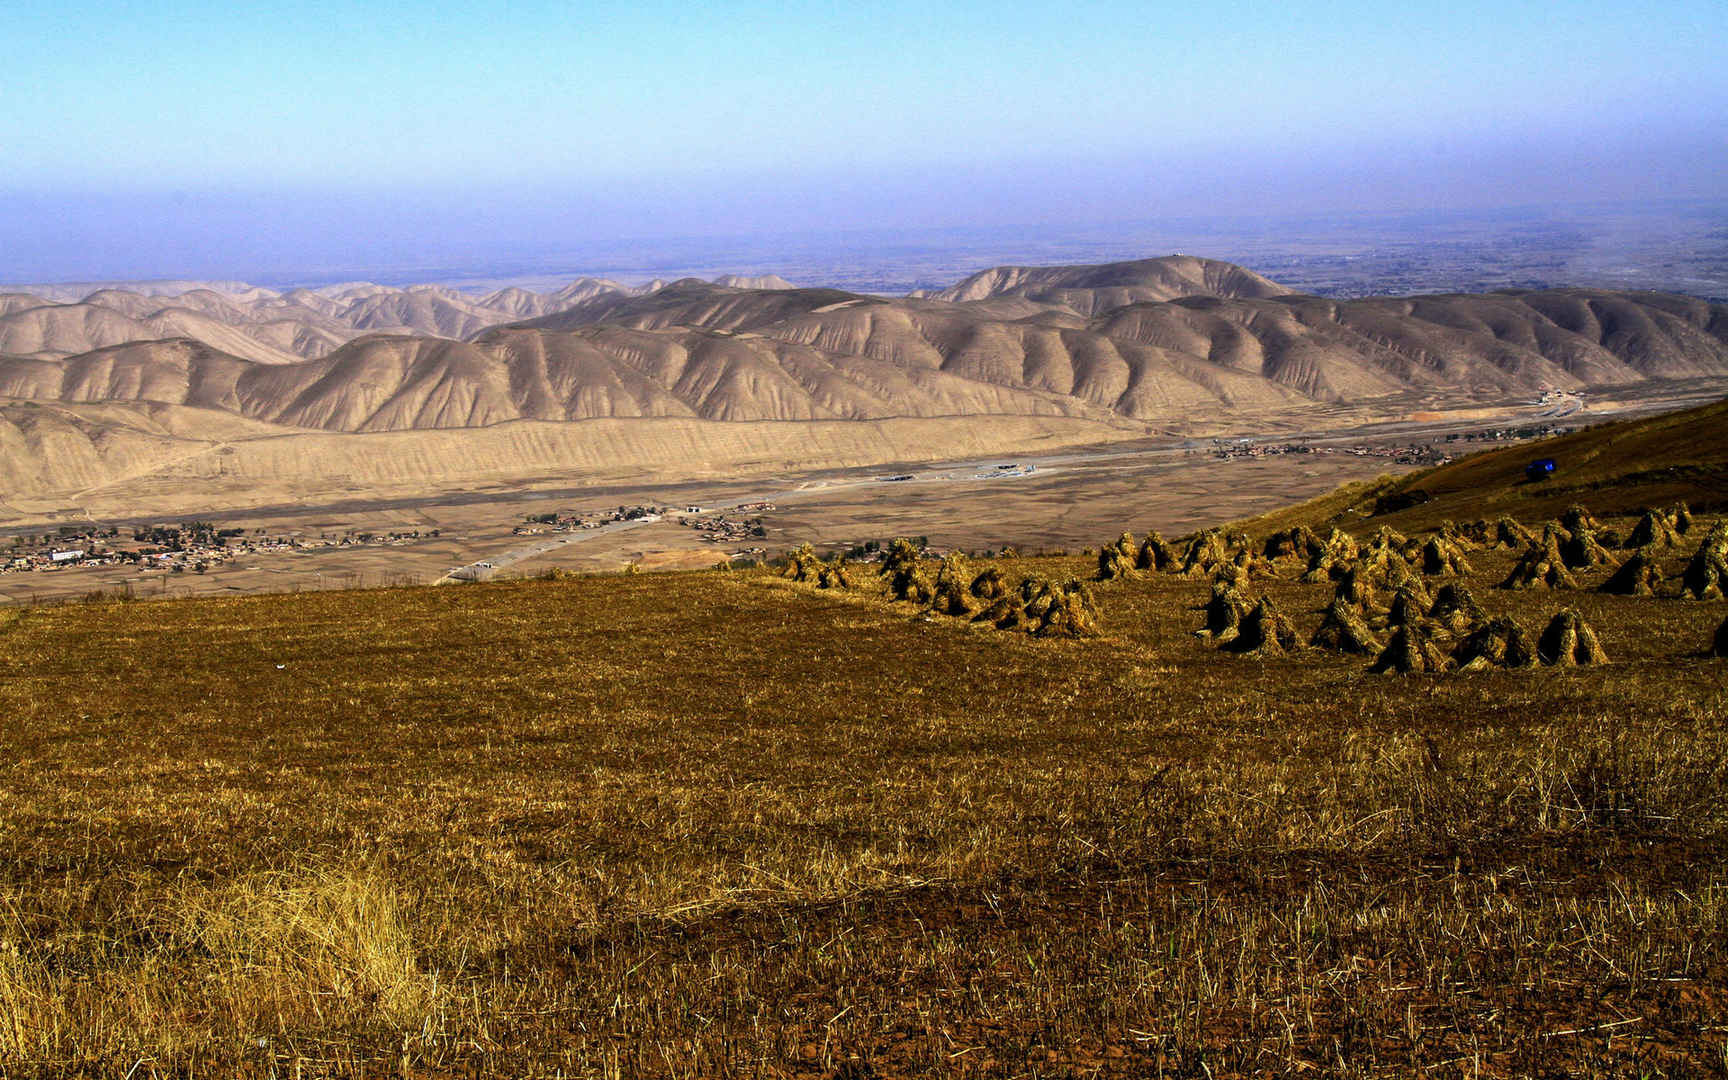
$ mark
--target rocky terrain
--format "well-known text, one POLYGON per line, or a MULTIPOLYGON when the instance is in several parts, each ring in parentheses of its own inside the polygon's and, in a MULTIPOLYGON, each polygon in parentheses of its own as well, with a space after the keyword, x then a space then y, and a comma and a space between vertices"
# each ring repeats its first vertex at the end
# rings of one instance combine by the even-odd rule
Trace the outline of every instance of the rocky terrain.
POLYGON ((1728 379, 1728 307, 1675 295, 1573 289, 1337 300, 1297 295, 1243 268, 1184 255, 1091 267, 994 268, 938 293, 891 298, 827 289, 788 288, 780 279, 683 280, 634 288, 586 278, 548 294, 510 288, 474 298, 445 288, 356 285, 317 291, 187 291, 170 298, 104 288, 68 304, 12 293, 0 305, 0 442, 7 450, 0 492, 8 501, 85 496, 100 489, 216 478, 243 489, 249 461, 291 461, 306 484, 348 489, 380 474, 379 453, 405 486, 483 474, 498 481, 566 470, 583 461, 644 468, 643 445, 677 446, 686 458, 652 456, 653 468, 746 469, 772 462, 844 464, 914 460, 1024 449, 1026 436, 1068 445, 1152 434, 1267 430, 1349 410, 1361 421, 1559 391, 1621 390, 1653 381, 1728 379), (787 423, 901 425, 895 434, 851 432, 818 440, 854 448, 816 463, 787 423), (779 425, 738 438, 734 424, 779 425), (648 425, 620 437, 617 421, 648 425), (389 433, 390 444, 350 440, 389 433), (927 422, 908 444, 909 421, 927 422))

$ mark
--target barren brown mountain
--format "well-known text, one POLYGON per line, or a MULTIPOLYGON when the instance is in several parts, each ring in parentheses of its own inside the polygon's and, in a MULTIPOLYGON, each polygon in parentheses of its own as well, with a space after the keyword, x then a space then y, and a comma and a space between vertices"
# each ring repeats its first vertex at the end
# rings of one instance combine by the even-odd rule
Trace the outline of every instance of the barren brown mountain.
POLYGON ((989 270, 935 297, 885 298, 824 289, 738 287, 687 279, 647 291, 586 279, 552 294, 507 288, 480 298, 437 287, 398 289, 366 284, 229 301, 214 291, 134 318, 161 298, 96 295, 83 304, 36 304, 8 296, 1 319, 0 398, 60 408, 52 415, 7 410, 5 496, 46 498, 214 472, 241 487, 246 443, 266 433, 307 449, 287 469, 308 484, 378 472, 355 455, 399 454, 399 483, 447 483, 459 476, 543 476, 598 457, 628 470, 645 444, 677 446, 689 456, 664 463, 691 472, 800 462, 805 436, 781 427, 735 441, 726 424, 926 422, 910 445, 906 428, 828 441, 840 449, 806 464, 937 459, 957 454, 1103 441, 1153 433, 1252 430, 1344 409, 1361 419, 1399 417, 1419 408, 1462 408, 1542 391, 1624 387, 1650 380, 1728 378, 1728 307, 1673 295, 1564 290, 1337 301, 1293 294, 1238 266, 1181 256, 1112 266, 989 270), (608 448, 618 430, 581 425, 550 438, 560 424, 603 420, 671 425, 666 432, 608 448), (487 451, 461 433, 528 423, 532 434, 494 432, 487 451), (214 438, 215 422, 166 417, 178 409, 241 426, 214 438), (348 437, 400 432, 390 447, 348 437), (785 452, 766 450, 775 429, 785 434, 785 452))

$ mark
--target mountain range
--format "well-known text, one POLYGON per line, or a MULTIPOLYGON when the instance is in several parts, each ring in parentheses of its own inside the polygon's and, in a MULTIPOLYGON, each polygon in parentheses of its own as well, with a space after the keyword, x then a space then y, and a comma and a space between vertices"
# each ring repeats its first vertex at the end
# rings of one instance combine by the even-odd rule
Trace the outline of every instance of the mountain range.
MULTIPOLYGON (((405 456, 417 463, 401 481, 445 485, 475 473, 461 437, 526 423, 560 430, 513 466, 507 451, 480 470, 492 481, 557 472, 582 439, 618 439, 617 424, 585 427, 575 421, 633 421, 682 431, 684 469, 730 468, 737 424, 890 424, 924 433, 880 450, 906 460, 992 446, 991 430, 1063 445, 1165 431, 1241 430, 1326 409, 1397 415, 1419 401, 1459 405, 1546 390, 1624 387, 1647 380, 1728 379, 1728 307, 1678 295, 1582 290, 1520 291, 1338 301, 1300 295, 1242 267, 1186 255, 1099 266, 990 269, 937 292, 895 298, 793 286, 776 278, 687 279, 635 288, 587 278, 548 294, 508 288, 475 297, 446 287, 357 285, 294 291, 190 289, 170 298, 106 288, 65 304, 22 293, 0 296, 0 397, 15 404, 0 411, 0 498, 53 498, 157 482, 211 451, 230 459, 258 438, 316 440, 330 476, 347 476, 370 435, 443 433, 405 456)), ((839 457, 868 464, 868 438, 839 457)), ((308 490, 319 485, 317 461, 302 468, 308 490)), ((635 451, 620 443, 617 466, 629 467, 635 451)))

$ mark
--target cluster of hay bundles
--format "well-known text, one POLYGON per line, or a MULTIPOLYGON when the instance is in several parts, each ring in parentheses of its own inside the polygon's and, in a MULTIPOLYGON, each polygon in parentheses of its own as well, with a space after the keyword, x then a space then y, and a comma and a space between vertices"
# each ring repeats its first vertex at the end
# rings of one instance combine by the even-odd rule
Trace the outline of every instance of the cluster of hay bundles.
POLYGON ((831 561, 825 561, 818 556, 808 542, 788 554, 783 575, 795 581, 811 583, 820 589, 851 589, 853 585, 844 553, 838 555, 831 561))
POLYGON ((1537 642, 1537 655, 1544 664, 1562 666, 1579 666, 1606 663, 1608 658, 1595 633, 1575 609, 1567 608, 1556 614, 1537 642))
POLYGON ((1096 601, 1091 591, 1083 582, 1071 580, 1058 584, 1038 577, 1030 577, 1022 581, 1014 604, 1007 597, 997 603, 1005 606, 1005 617, 993 621, 1000 629, 1023 628, 1036 637, 1084 638, 1098 634, 1096 601))
POLYGON ((1187 577, 1208 577, 1230 562, 1232 553, 1227 539, 1222 530, 1212 529, 1200 533, 1193 537, 1183 555, 1179 573, 1187 577))
POLYGON ((1361 616, 1359 609, 1344 599, 1335 597, 1327 610, 1320 626, 1310 638, 1310 646, 1357 655, 1371 655, 1380 653, 1384 646, 1361 616))
POLYGON ((1472 592, 1463 584, 1447 583, 1436 593, 1426 616, 1452 633, 1462 633, 1478 624, 1486 621, 1486 615, 1472 592))
POLYGON ((1136 542, 1131 533, 1125 532, 1114 542, 1103 546, 1099 553, 1098 580, 1110 580, 1137 577, 1139 572, 1157 572, 1180 571, 1184 560, 1157 530, 1150 530, 1142 540, 1136 542))
POLYGON ((1579 585, 1570 572, 1560 549, 1562 531, 1551 522, 1545 529, 1541 540, 1529 546, 1520 558, 1519 562, 1499 587, 1506 589, 1527 589, 1538 588, 1561 589, 1576 589, 1579 585))
POLYGON ((1535 662, 1535 654, 1523 629, 1518 623, 1507 617, 1498 617, 1474 627, 1463 637, 1453 655, 1460 671, 1472 672, 1494 668, 1522 668, 1530 666, 1535 662))
POLYGON ((1654 596, 1663 583, 1663 576, 1659 567, 1656 547, 1652 545, 1638 549, 1598 588, 1599 592, 1618 595, 1639 596, 1654 596))
POLYGON ((937 613, 955 617, 970 617, 974 611, 969 586, 973 578, 964 556, 958 552, 952 552, 942 559, 933 587, 932 607, 937 613))
POLYGON ((1681 593, 1683 597, 1700 600, 1720 600, 1728 588, 1728 522, 1719 522, 1703 540, 1681 577, 1681 593))
POLYGON ((1138 547, 1135 565, 1138 570, 1165 572, 1175 568, 1179 563, 1179 557, 1174 549, 1157 530, 1150 530, 1138 547))
POLYGON ((935 597, 935 588, 924 569, 921 551, 907 539, 901 538, 893 541, 877 573, 888 579, 889 591, 893 599, 922 605, 932 602, 935 597))
POLYGON ((1475 572, 1465 557, 1463 547, 1456 541, 1438 535, 1429 539, 1422 549, 1421 555, 1423 572, 1431 576, 1467 576, 1475 572))
POLYGON ((997 567, 991 566, 982 571, 973 578, 968 590, 972 596, 982 601, 993 601, 1005 596, 1007 591, 1003 575, 997 567))
POLYGON ((1495 522, 1493 538, 1489 546, 1493 548, 1506 548, 1518 550, 1529 546, 1535 542, 1535 536, 1531 531, 1509 516, 1502 516, 1495 522))
POLYGON ((1306 564, 1321 556, 1326 549, 1326 543, 1307 526, 1297 526, 1292 529, 1272 534, 1267 540, 1262 550, 1263 558, 1274 561, 1287 558, 1300 559, 1306 564))
POLYGON ((1624 543, 1624 547, 1630 549, 1651 547, 1663 549, 1681 544, 1683 534, 1690 530, 1691 518, 1689 508, 1682 502, 1665 510, 1650 510, 1645 513, 1624 543))
POLYGON ((1205 622, 1195 635, 1222 644, 1233 640, 1239 632, 1241 622, 1251 609, 1248 601, 1235 584, 1228 582, 1215 582, 1205 608, 1205 622))
POLYGON ((1600 541, 1597 528, 1581 524, 1578 528, 1572 529, 1561 539, 1560 551, 1568 569, 1573 570, 1588 569, 1613 562, 1613 557, 1607 546, 1600 541))
POLYGON ((1301 579, 1305 582, 1312 583, 1340 577, 1350 565, 1356 562, 1361 554, 1354 537, 1335 527, 1320 548, 1311 555, 1307 569, 1301 579))
POLYGON ((1098 580, 1112 580, 1138 577, 1137 558, 1138 548, 1131 534, 1125 531, 1117 541, 1101 546, 1099 554, 1098 580))
POLYGON ((1435 642, 1429 630, 1418 621, 1398 626, 1388 644, 1368 670, 1373 673, 1397 672, 1402 673, 1445 671, 1450 665, 1449 659, 1435 642))
POLYGON ((1241 621, 1237 633, 1223 648, 1253 658, 1267 658, 1285 655, 1299 648, 1297 633, 1293 624, 1276 606, 1269 596, 1262 595, 1257 604, 1241 621))

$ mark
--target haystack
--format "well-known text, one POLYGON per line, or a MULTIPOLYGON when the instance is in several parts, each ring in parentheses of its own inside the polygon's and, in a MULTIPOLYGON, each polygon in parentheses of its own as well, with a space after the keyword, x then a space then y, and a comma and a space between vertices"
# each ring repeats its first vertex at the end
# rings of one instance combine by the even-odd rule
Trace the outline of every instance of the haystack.
POLYGON ((1429 539, 1422 549, 1422 571, 1431 576, 1467 576, 1474 573, 1459 544, 1442 536, 1436 536, 1429 539))
POLYGON ((1570 535, 1560 541, 1559 549, 1568 569, 1577 570, 1608 564, 1613 561, 1613 555, 1597 537, 1597 528, 1581 523, 1577 528, 1570 530, 1570 535))
POLYGON ((848 590, 853 587, 853 582, 843 553, 830 562, 821 566, 816 583, 818 589, 837 589, 848 590))
POLYGON ((1653 596, 1661 586, 1663 579, 1655 549, 1647 546, 1636 551, 1597 589, 1601 592, 1618 595, 1653 596))
POLYGON ((824 565, 810 543, 806 542, 797 549, 788 553, 786 565, 782 572, 784 576, 798 582, 814 582, 818 580, 824 565))
POLYGON ((1051 587, 1045 595, 1047 600, 1031 633, 1038 637, 1084 638, 1098 635, 1096 604, 1092 592, 1084 583, 1077 580, 1070 580, 1059 586, 1051 587))
POLYGON ((1718 658, 1728 658, 1728 618, 1718 627, 1714 635, 1712 651, 1711 655, 1718 658))
POLYGON ((1267 559, 1252 548, 1245 547, 1235 551, 1226 566, 1237 575, 1249 579, 1273 577, 1277 576, 1277 567, 1271 560, 1267 559))
POLYGON ((878 572, 879 576, 890 576, 911 566, 915 566, 921 561, 922 551, 907 538, 897 538, 891 544, 884 556, 878 572))
POLYGON ((952 552, 942 559, 933 587, 934 593, 932 604, 936 613, 958 617, 969 617, 973 611, 972 599, 967 590, 971 575, 964 556, 959 552, 952 552))
POLYGON ((1212 529, 1198 534, 1192 539, 1183 555, 1181 573, 1188 577, 1206 577, 1215 571, 1219 565, 1229 561, 1230 553, 1224 534, 1220 530, 1212 529))
POLYGON ((1028 619, 1034 623, 1041 619, 1050 606, 1055 586, 1046 579, 1038 577, 1026 577, 1019 585, 1019 595, 1023 610, 1028 619))
POLYGON ((1418 624, 1410 623, 1399 627, 1369 670, 1373 673, 1397 672, 1401 673, 1445 671, 1449 665, 1449 659, 1434 643, 1427 630, 1418 624))
POLYGON ((1548 588, 1553 589, 1575 589, 1579 586, 1568 570, 1559 549, 1559 531, 1551 524, 1545 529, 1542 541, 1531 545, 1500 587, 1506 589, 1548 588))
POLYGON ((1648 510, 1640 519, 1622 546, 1629 548, 1666 548, 1680 544, 1681 538, 1675 522, 1667 511, 1648 510))
POLYGON ((1211 580, 1212 584, 1228 584, 1240 589, 1246 589, 1251 585, 1253 577, 1247 570, 1233 562, 1223 564, 1214 571, 1211 580))
POLYGON ((1461 671, 1478 671, 1493 668, 1520 668, 1529 666, 1535 662, 1535 656, 1524 629, 1509 617, 1498 617, 1471 630, 1460 642, 1454 653, 1454 659, 1461 671))
POLYGON ((1480 547, 1488 529, 1488 522, 1477 522, 1473 525, 1458 525, 1450 518, 1446 518, 1433 533, 1462 552, 1480 547))
POLYGON ((1422 622, 1432 604, 1431 600, 1409 585, 1404 585, 1394 595, 1384 624, 1389 628, 1410 625, 1422 622))
POLYGON ((1127 578, 1135 578, 1139 576, 1136 568, 1137 548, 1133 537, 1125 531, 1118 540, 1099 548, 1098 580, 1113 580, 1127 578))
POLYGON ((1495 523, 1491 547, 1496 548, 1504 547, 1516 550, 1527 546, 1536 542, 1536 537, 1531 531, 1509 516, 1501 516, 1495 523))
POLYGON ((1009 630, 1021 628, 1026 622, 1023 602, 1018 593, 1005 593, 972 617, 973 621, 987 623, 998 629, 1009 630))
POLYGON ((1334 599, 1342 601, 1355 610, 1365 612, 1376 610, 1379 605, 1379 600, 1372 582, 1370 573, 1359 564, 1351 564, 1335 588, 1334 599))
POLYGON ((1233 640, 1224 644, 1224 648, 1234 653, 1255 658, 1266 658, 1286 655, 1300 647, 1295 627, 1268 596, 1263 595, 1250 613, 1242 620, 1239 632, 1233 640))
POLYGON ((1486 619, 1486 614, 1468 587, 1457 583, 1448 583, 1438 590, 1427 613, 1427 617, 1453 633, 1462 633, 1468 628, 1486 619))
POLYGON ((1409 591, 1424 610, 1432 603, 1433 599, 1422 577, 1400 560, 1395 559, 1387 564, 1384 580, 1388 589, 1395 593, 1399 591, 1409 591))
POLYGON ((1250 606, 1245 596, 1235 587, 1227 583, 1215 584, 1210 597, 1205 607, 1205 623, 1201 629, 1196 631, 1196 636, 1213 640, 1221 643, 1230 641, 1238 635, 1243 618, 1250 612, 1250 606))
POLYGON ((1560 524, 1569 533, 1574 533, 1582 529, 1594 531, 1601 528, 1600 523, 1592 517, 1586 508, 1578 504, 1573 504, 1563 514, 1560 524))
POLYGON ((1345 600, 1336 598, 1329 607, 1319 627, 1311 637, 1309 644, 1314 647, 1362 655, 1379 654, 1383 646, 1356 609, 1345 600))
POLYGON ((1681 577, 1681 596, 1699 600, 1718 600, 1724 598, 1724 590, 1728 588, 1728 535, 1714 529, 1700 544, 1681 577))
MULTIPOLYGON (((1480 542, 1472 532, 1471 527, 1460 527, 1448 518, 1442 521, 1436 532, 1436 537, 1451 544, 1462 550, 1466 550, 1476 547, 1480 542)), ((1477 525, 1486 525, 1480 521, 1477 525)))
POLYGON ((1299 525, 1289 530, 1272 534, 1263 545, 1262 554, 1267 559, 1299 558, 1308 561, 1325 549, 1325 543, 1307 526, 1299 525))
POLYGON ((1318 582, 1341 576, 1344 567, 1357 561, 1360 555, 1360 550, 1354 538, 1340 529, 1334 528, 1320 550, 1311 555, 1307 569, 1301 580, 1308 582, 1318 582))
POLYGON ((1178 564, 1179 558, 1175 550, 1162 536, 1157 530, 1150 530, 1141 542, 1136 552, 1135 569, 1160 572, 1167 571, 1178 564))
POLYGON ((969 587, 970 594, 982 600, 995 600, 1004 596, 1007 592, 1003 576, 999 568, 992 566, 982 571, 974 578, 969 587))
POLYGON ((1669 508, 1668 514, 1675 530, 1682 535, 1689 533, 1693 523, 1692 515, 1688 504, 1681 502, 1669 508))
POLYGON ((1594 632, 1575 609, 1567 608, 1556 614, 1538 640, 1537 655, 1544 664, 1560 666, 1581 666, 1608 663, 1608 658, 1594 632))

